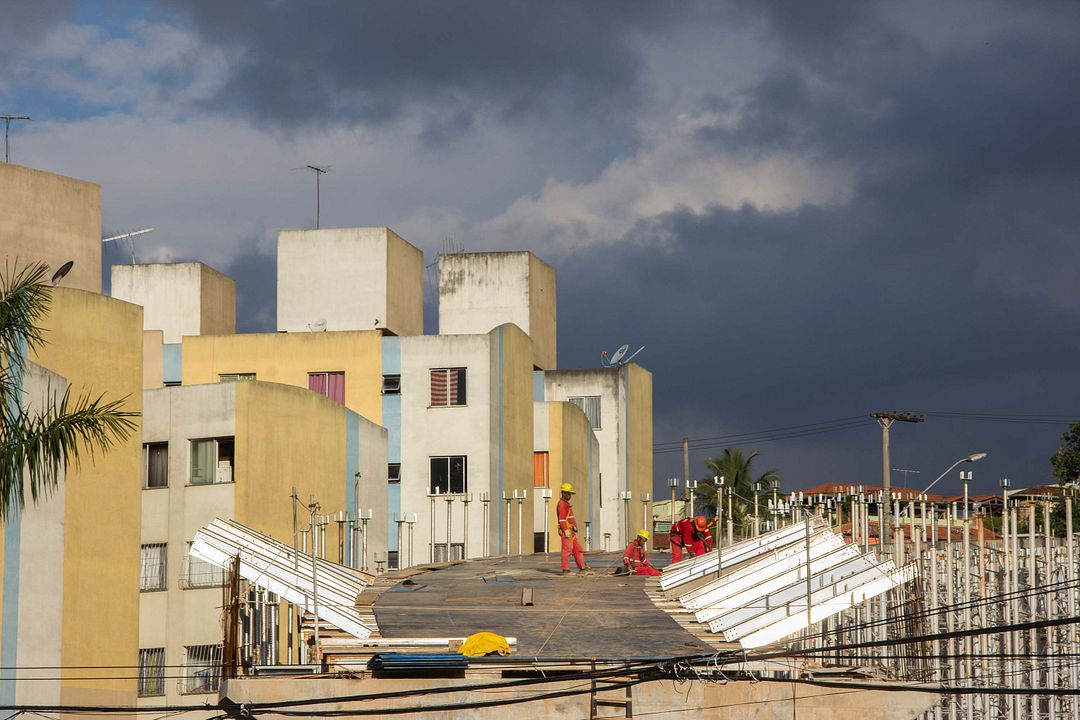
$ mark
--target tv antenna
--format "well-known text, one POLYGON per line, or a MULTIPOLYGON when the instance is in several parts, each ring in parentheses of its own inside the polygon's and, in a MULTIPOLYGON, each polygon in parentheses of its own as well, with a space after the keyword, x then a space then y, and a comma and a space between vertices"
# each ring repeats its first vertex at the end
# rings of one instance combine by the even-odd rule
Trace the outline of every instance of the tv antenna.
POLYGON ((629 363, 638 354, 646 347, 642 346, 628 356, 629 344, 623 344, 608 358, 606 350, 601 351, 601 363, 602 367, 620 367, 629 363))
POLYGON ((328 165, 322 164, 318 165, 310 164, 306 164, 306 169, 310 170, 314 173, 316 181, 316 229, 320 228, 321 195, 320 180, 322 174, 325 174, 332 168, 328 165))
POLYGON ((102 238, 102 244, 126 239, 129 240, 131 257, 131 264, 135 266, 136 262, 134 237, 144 235, 154 231, 153 227, 102 238))
POLYGON ((17 121, 24 120, 28 121, 32 119, 28 116, 2 115, 0 119, 5 120, 4 146, 5 151, 4 160, 5 164, 9 162, 9 143, 10 127, 12 120, 17 121))

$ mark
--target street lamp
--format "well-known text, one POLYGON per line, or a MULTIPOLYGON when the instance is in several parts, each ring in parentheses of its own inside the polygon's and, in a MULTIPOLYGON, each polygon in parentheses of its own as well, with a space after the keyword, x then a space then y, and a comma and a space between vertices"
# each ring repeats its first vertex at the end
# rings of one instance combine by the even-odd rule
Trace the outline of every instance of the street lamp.
POLYGON ((930 489, 956 467, 962 463, 969 462, 975 462, 987 457, 987 453, 983 452, 977 452, 968 455, 956 461, 923 490, 920 495, 925 501, 925 496, 930 489))

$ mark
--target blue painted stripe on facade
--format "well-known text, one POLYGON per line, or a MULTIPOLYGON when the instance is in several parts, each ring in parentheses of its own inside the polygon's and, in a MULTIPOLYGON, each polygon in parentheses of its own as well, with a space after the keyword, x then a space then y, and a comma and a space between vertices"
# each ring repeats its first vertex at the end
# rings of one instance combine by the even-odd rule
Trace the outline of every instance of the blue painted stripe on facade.
MULTIPOLYGON (((16 511, 4 518, 4 538, 3 603, 0 618, 0 666, 0 704, 14 705, 17 699, 16 682, 19 618, 21 538, 21 514, 16 511)), ((11 374, 15 390, 8 398, 8 411, 13 414, 18 412, 23 385, 22 373, 17 370, 11 374)), ((27 350, 25 339, 19 339, 17 352, 25 359, 27 350)), ((7 365, 15 370, 17 366, 12 361, 7 365)), ((20 483, 22 473, 20 468, 20 483)))
POLYGON ((178 383, 181 382, 182 370, 182 344, 163 344, 163 382, 169 383, 174 382, 178 383))
POLYGON ((533 400, 537 402, 541 402, 545 400, 545 372, 542 370, 533 370, 533 400))
MULTIPOLYGON (((504 406, 504 386, 505 385, 503 355, 504 328, 500 325, 497 336, 497 351, 498 419, 497 484, 498 493, 497 497, 491 499, 497 502, 499 527, 503 529, 505 521, 504 515, 505 511, 502 499, 504 495, 504 406)), ((509 553, 509 548, 504 546, 505 540, 504 533, 500 531, 499 537, 500 554, 509 553)))
MULTIPOLYGON (((401 395, 382 395, 382 425, 387 431, 387 463, 401 463, 401 395)), ((388 484, 387 494, 388 546, 389 551, 397 551, 397 527, 394 519, 402 515, 400 483, 388 484)), ((400 347, 400 338, 393 336, 384 336, 381 340, 381 362, 383 375, 401 374, 400 347)))
MULTIPOLYGON (((360 469, 361 451, 359 436, 360 416, 355 412, 346 408, 345 413, 345 446, 346 450, 345 469, 346 506, 349 517, 356 519, 357 501, 355 478, 360 469)), ((347 565, 352 565, 352 542, 345 542, 345 561, 347 565)), ((361 478, 361 482, 370 482, 369 479, 361 478)))
POLYGON ((394 511, 388 513, 388 547, 389 551, 397 551, 397 525, 395 521, 400 515, 401 493, 401 487, 400 483, 393 483, 388 485, 387 495, 388 499, 388 508, 394 508, 394 511))

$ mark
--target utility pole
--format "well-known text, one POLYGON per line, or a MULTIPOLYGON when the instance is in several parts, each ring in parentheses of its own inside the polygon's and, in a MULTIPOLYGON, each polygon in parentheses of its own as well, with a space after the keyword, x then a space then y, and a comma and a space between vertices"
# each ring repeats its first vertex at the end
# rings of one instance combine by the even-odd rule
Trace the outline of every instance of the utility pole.
POLYGON ((4 162, 9 164, 9 144, 10 126, 12 121, 24 120, 28 121, 32 118, 28 116, 23 116, 6 115, 0 116, 5 122, 4 146, 5 150, 4 162))
POLYGON ((879 546, 883 550, 891 539, 891 526, 889 514, 891 510, 890 457, 889 430, 894 421, 914 423, 924 422, 924 416, 912 413, 888 411, 870 413, 878 422, 882 429, 883 480, 882 484, 883 498, 883 503, 879 503, 879 546))
POLYGON ((683 453, 683 480, 689 481, 690 477, 689 470, 689 443, 688 439, 684 437, 682 441, 683 453))

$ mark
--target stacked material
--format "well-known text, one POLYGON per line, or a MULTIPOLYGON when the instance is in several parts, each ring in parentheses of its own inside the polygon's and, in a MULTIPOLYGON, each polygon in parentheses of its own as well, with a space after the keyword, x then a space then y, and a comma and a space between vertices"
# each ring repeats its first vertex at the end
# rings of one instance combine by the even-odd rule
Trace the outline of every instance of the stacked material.
POLYGON ((363 622, 363 616, 357 607, 358 597, 370 580, 371 576, 341 565, 299 553, 293 548, 231 520, 216 519, 197 532, 189 552, 192 556, 228 570, 234 558, 240 557, 239 575, 256 586, 273 593, 345 632, 362 639, 372 635, 372 628, 363 622))
POLYGON ((398 653, 379 653, 372 656, 367 665, 368 669, 384 676, 390 675, 402 677, 431 676, 441 676, 461 674, 468 668, 468 659, 459 654, 420 654, 398 653))
POLYGON ((713 633, 720 633, 727 642, 739 642, 743 648, 757 648, 774 643, 914 579, 916 570, 913 563, 898 569, 891 560, 879 560, 874 553, 862 553, 857 546, 848 544, 825 524, 814 518, 806 523, 788 526, 668 567, 660 578, 660 587, 713 633))

